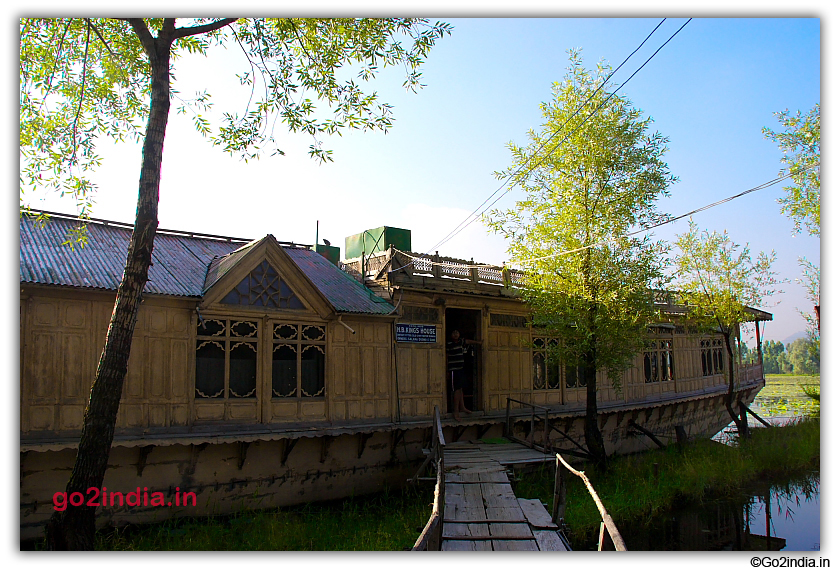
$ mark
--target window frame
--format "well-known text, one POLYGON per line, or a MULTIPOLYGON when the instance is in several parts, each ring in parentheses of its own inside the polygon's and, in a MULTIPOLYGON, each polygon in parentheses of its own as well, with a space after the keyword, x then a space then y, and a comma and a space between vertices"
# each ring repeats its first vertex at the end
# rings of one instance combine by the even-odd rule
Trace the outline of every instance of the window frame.
POLYGON ((562 391, 565 385, 565 367, 562 362, 555 362, 553 367, 550 364, 550 351, 549 346, 559 344, 559 338, 545 335, 538 335, 531 338, 531 388, 535 391, 562 391), (544 379, 541 385, 538 385, 537 378, 537 370, 542 370, 544 379))
POLYGON ((194 347, 195 363, 193 374, 193 400, 203 402, 252 402, 259 399, 260 371, 261 320, 247 317, 242 318, 225 316, 207 316, 199 319, 195 329, 196 334, 194 347), (223 379, 223 388, 215 395, 206 394, 199 386, 199 356, 198 351, 207 344, 217 345, 224 352, 223 379), (231 389, 231 353, 238 347, 244 345, 250 347, 254 353, 253 388, 244 395, 238 395, 231 389), (253 326, 254 330, 249 334, 234 334, 233 327, 244 323, 253 326), (212 322, 223 324, 222 330, 215 333, 201 334, 200 331, 207 328, 207 324, 212 322))
POLYGON ((707 377, 724 374, 723 342, 722 338, 709 337, 700 340, 701 369, 703 377, 707 377))
POLYGON ((305 322, 287 319, 272 318, 267 322, 270 333, 269 357, 268 386, 271 401, 275 402, 290 401, 319 401, 326 398, 327 344, 327 324, 309 321, 305 322), (286 396, 280 395, 275 391, 274 378, 274 355, 278 347, 287 346, 293 348, 295 352, 295 394, 286 396), (319 389, 313 394, 306 393, 304 387, 304 353, 313 348, 321 353, 322 358, 317 381, 319 389), (295 327, 296 331, 294 337, 277 337, 277 329, 284 326, 295 327), (322 333, 316 338, 305 338, 305 331, 315 328, 322 333))

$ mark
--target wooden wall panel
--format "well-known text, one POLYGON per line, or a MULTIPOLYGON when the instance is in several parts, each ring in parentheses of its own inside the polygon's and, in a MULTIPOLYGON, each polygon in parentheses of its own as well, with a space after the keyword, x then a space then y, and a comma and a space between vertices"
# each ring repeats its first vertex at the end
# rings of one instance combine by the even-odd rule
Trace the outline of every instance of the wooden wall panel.
POLYGON ((87 374, 87 335, 67 333, 63 336, 61 344, 62 370, 62 399, 72 399, 85 398, 89 395, 93 377, 87 374))
MULTIPOLYGON (((332 421, 347 419, 390 419, 393 413, 392 397, 394 369, 391 336, 391 321, 346 321, 357 334, 352 334, 344 327, 336 323, 330 325, 328 335, 330 335, 328 362, 329 377, 327 381, 332 390, 327 394, 329 417, 332 421)), ((405 354, 398 354, 397 362, 402 392, 409 393, 411 389, 412 365, 405 354)))
POLYGON ((376 357, 376 383, 375 392, 377 396, 387 398, 391 391, 392 382, 391 363, 391 350, 386 347, 379 346, 375 349, 376 357))
MULTIPOLYGON (((338 397, 342 397, 346 395, 347 379, 346 375, 347 357, 347 351, 345 346, 335 346, 335 343, 330 351, 329 358, 330 373, 331 380, 330 385, 332 388, 332 395, 338 397)), ((333 330, 343 329, 343 327, 338 327, 333 330)))
POLYGON ((173 399, 184 400, 192 396, 193 388, 193 381, 192 376, 189 371, 190 354, 192 345, 192 341, 185 339, 170 339, 171 354, 170 363, 170 372, 169 376, 171 384, 171 394, 173 399))
POLYGON ((32 376, 30 380, 31 394, 36 398, 44 398, 55 399, 59 392, 55 384, 58 377, 58 365, 61 356, 59 352, 60 341, 58 333, 52 332, 35 332, 31 335, 32 341, 32 356, 29 360, 32 368, 32 376))
MULTIPOLYGON (((374 348, 371 346, 365 346, 361 348, 362 378, 363 391, 362 395, 366 397, 374 396, 375 390, 376 365, 374 348)), ((371 327, 371 341, 373 337, 373 331, 371 327)))
MULTIPOLYGON (((151 337, 147 342, 148 376, 148 397, 156 399, 163 399, 166 395, 166 385, 170 383, 169 370, 170 347, 168 339, 151 337)), ((161 325, 165 326, 166 321, 165 314, 160 317, 161 325)))
MULTIPOLYGON (((80 428, 83 411, 87 402, 113 307, 113 293, 60 290, 52 292, 39 287, 24 293, 28 308, 27 320, 21 322, 21 432, 49 430, 76 430, 80 428), (52 407, 44 406, 47 401, 54 403, 52 407)), ((160 304, 148 300, 140 307, 117 423, 117 428, 140 428, 149 426, 182 425, 189 424, 188 414, 193 384, 191 369, 193 345, 188 334, 191 320, 191 305, 165 301, 160 304)))

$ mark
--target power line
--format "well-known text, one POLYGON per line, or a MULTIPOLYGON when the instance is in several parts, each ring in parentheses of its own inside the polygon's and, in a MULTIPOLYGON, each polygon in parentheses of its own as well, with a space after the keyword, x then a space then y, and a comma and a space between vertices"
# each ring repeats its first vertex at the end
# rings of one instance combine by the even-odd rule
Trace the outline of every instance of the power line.
MULTIPOLYGON (((625 64, 647 41, 665 21, 667 18, 663 18, 634 51, 629 54, 620 65, 607 76, 598 88, 593 91, 590 95, 575 111, 570 117, 547 138, 542 143, 534 152, 535 156, 556 136, 564 129, 569 122, 577 116, 580 112, 589 102, 625 64)), ((427 254, 444 244, 473 222, 477 217, 473 218, 480 209, 506 186, 514 176, 515 176, 525 167, 524 163, 507 176, 501 185, 455 228, 441 240, 427 251, 427 254)), ((586 120, 585 118, 577 128, 579 128, 586 120)), ((497 202, 497 198, 488 208, 497 202)), ((506 191, 502 196, 508 192, 506 191)))
MULTIPOLYGON (((527 176, 543 163, 549 155, 567 140, 572 135, 580 129, 586 121, 590 118, 608 103, 611 98, 660 52, 691 20, 690 18, 659 47, 642 65, 638 67, 634 73, 621 84, 595 109, 581 121, 574 130, 570 132, 558 143, 541 159, 534 164, 524 175, 527 176)), ((474 214, 478 209, 467 217, 468 223, 463 222, 454 230, 429 250, 434 249, 444 244, 456 236, 474 222, 490 208, 494 205, 512 189, 512 187, 500 195, 477 215, 474 214)), ((517 174, 522 167, 520 167, 517 171, 510 175, 499 189, 498 189, 486 200, 482 204, 479 208, 484 205, 503 188, 507 185, 511 177, 517 174)), ((538 153, 548 141, 549 141, 568 123, 568 119, 561 128, 556 131, 535 151, 534 156, 538 153)), ((597 89, 590 97, 581 107, 586 105, 588 102, 597 91, 597 89)), ((579 108, 569 120, 579 112, 579 108)))
MULTIPOLYGON (((695 209, 689 212, 668 219, 661 222, 623 235, 618 237, 593 243, 577 248, 566 250, 545 256, 523 260, 511 260, 507 265, 515 264, 520 265, 578 252, 594 247, 614 242, 620 239, 633 236, 677 221, 731 201, 757 191, 771 187, 795 175, 818 167, 820 165, 815 165, 792 172, 728 197, 695 209)), ((492 264, 457 264, 449 262, 438 262, 398 250, 402 254, 413 260, 404 266, 389 271, 389 273, 398 271, 418 260, 422 259, 426 263, 430 265, 447 266, 458 265, 459 268, 465 269, 499 267, 492 264)))
POLYGON ((662 222, 628 233, 618 237, 600 241, 576 248, 559 252, 545 256, 523 260, 511 260, 510 264, 516 264, 521 265, 577 252, 601 245, 605 245, 616 241, 619 239, 630 237, 677 221, 695 214, 723 204, 756 191, 768 188, 804 171, 814 169, 819 165, 815 165, 807 168, 792 172, 739 193, 701 207, 686 213, 674 217, 670 217, 662 222))

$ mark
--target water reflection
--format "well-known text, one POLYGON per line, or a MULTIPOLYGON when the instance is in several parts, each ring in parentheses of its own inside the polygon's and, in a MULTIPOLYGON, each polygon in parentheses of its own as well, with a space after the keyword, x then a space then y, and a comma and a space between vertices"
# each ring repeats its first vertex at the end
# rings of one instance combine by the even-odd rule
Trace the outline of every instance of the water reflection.
MULTIPOLYGON (((629 551, 780 551, 819 550, 819 475, 814 474, 799 481, 773 485, 768 484, 755 488, 748 494, 739 499, 710 499, 698 504, 676 509, 664 516, 652 521, 616 521, 629 551)), ((594 550, 597 546, 597 533, 572 541, 575 550, 594 550)))

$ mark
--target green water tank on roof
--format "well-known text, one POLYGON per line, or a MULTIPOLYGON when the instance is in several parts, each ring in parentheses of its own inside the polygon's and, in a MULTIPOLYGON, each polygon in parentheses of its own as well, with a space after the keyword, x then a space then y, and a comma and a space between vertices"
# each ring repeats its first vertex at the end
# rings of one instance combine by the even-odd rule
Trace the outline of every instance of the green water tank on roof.
POLYGON ((316 244, 315 249, 316 252, 324 257, 328 260, 335 265, 338 265, 340 258, 340 251, 338 247, 319 244, 316 244))
POLYGON ((378 228, 372 229, 350 236, 345 239, 345 259, 352 259, 360 257, 363 253, 367 255, 377 252, 385 251, 392 245, 397 249, 404 251, 411 251, 411 231, 404 229, 384 226, 378 228))

